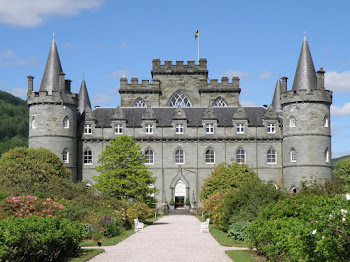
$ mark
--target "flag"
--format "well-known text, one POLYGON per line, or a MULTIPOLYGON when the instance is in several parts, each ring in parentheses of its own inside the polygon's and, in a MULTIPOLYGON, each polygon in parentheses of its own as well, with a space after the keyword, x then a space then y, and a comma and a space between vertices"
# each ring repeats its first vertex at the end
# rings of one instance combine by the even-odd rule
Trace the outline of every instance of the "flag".
POLYGON ((197 30, 195 34, 195 40, 198 36, 199 38, 199 31, 197 30))

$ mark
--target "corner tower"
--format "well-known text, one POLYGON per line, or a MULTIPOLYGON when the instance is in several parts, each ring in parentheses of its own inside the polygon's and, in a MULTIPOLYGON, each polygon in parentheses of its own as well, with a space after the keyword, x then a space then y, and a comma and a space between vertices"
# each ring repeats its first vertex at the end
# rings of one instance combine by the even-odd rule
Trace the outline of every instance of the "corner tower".
POLYGON ((29 147, 34 148, 44 147, 50 150, 59 156, 63 161, 71 173, 71 180, 76 182, 77 172, 76 160, 77 140, 77 117, 78 95, 71 92, 70 85, 71 81, 65 79, 65 74, 63 73, 54 36, 52 42, 40 88, 38 93, 33 91, 33 76, 28 76, 28 84, 27 103, 29 107, 29 147))
POLYGON ((306 36, 304 36, 303 42, 292 89, 281 93, 281 102, 283 110, 284 125, 283 126, 283 173, 284 187, 288 190, 296 191, 301 181, 317 178, 320 179, 332 179, 331 162, 331 142, 330 119, 330 106, 332 102, 332 92, 324 89, 324 72, 321 67, 316 75, 306 36))

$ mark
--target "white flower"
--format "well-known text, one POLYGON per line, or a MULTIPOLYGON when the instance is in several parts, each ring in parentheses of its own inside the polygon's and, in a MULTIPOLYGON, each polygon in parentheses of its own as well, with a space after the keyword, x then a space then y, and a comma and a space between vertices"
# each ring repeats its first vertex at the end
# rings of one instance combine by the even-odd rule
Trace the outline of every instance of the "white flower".
POLYGON ((345 221, 347 219, 343 218, 342 217, 342 221, 345 221))
POLYGON ((343 209, 340 210, 342 215, 346 215, 344 214, 348 213, 348 211, 343 209))
POLYGON ((349 202, 350 198, 350 194, 348 192, 345 196, 347 201, 348 200, 349 202))
POLYGON ((312 231, 313 236, 315 234, 316 234, 317 229, 316 231, 316 229, 312 231))
POLYGON ((326 238, 324 237, 326 236, 322 236, 322 239, 326 238))
POLYGON ((331 213, 329 216, 329 219, 332 219, 333 217, 333 215, 331 213))

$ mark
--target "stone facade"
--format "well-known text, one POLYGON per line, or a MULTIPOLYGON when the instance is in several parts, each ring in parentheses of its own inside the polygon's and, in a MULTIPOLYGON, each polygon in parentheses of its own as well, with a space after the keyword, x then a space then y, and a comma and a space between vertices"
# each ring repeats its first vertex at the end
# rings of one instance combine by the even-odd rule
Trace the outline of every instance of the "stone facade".
POLYGON ((39 92, 33 92, 33 77, 28 76, 28 104, 30 108, 29 147, 46 147, 62 157, 71 171, 73 181, 80 180, 90 184, 94 183, 93 176, 98 175, 96 168, 99 157, 110 140, 122 135, 132 136, 142 147, 147 159, 147 165, 157 179, 154 185, 160 191, 156 196, 160 205, 173 199, 181 201, 189 198, 193 207, 201 206, 198 197, 203 182, 219 163, 234 161, 247 164, 263 179, 267 181, 271 180, 288 190, 296 190, 300 182, 311 177, 317 178, 331 178, 331 160, 330 105, 332 101, 332 92, 324 89, 324 71, 320 69, 316 76, 306 39, 304 39, 292 91, 287 89, 287 77, 278 78, 272 104, 268 107, 241 107, 239 103, 240 86, 238 77, 233 77, 230 82, 227 77, 222 77, 220 84, 216 79, 208 80, 207 59, 200 59, 198 65, 193 61, 178 61, 174 64, 170 61, 165 61, 163 65, 159 59, 153 59, 152 80, 142 80, 140 84, 137 78, 132 78, 130 84, 124 76, 120 81, 121 107, 113 108, 91 107, 84 79, 79 94, 70 93, 70 80, 65 81, 54 40, 47 61, 57 66, 53 72, 45 70, 44 79, 58 79, 56 85, 49 82, 42 84, 39 92), (56 78, 45 75, 56 74, 56 78))

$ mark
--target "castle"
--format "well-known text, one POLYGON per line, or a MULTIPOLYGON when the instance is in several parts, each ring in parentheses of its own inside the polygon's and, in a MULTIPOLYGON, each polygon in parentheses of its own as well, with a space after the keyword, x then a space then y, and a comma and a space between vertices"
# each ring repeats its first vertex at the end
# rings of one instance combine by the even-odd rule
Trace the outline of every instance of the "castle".
POLYGON ((198 197, 202 184, 216 165, 222 162, 229 163, 233 161, 247 164, 263 179, 267 181, 271 180, 290 191, 296 191, 300 182, 311 177, 331 179, 331 149, 330 106, 332 102, 332 92, 324 88, 324 72, 321 67, 316 74, 306 37, 304 37, 292 89, 287 89, 287 76, 277 80, 276 86, 271 105, 267 107, 242 107, 239 102, 240 87, 238 77, 233 77, 231 82, 227 77, 222 77, 221 82, 216 79, 208 80, 207 59, 200 59, 198 63, 178 61, 174 65, 170 60, 163 63, 158 58, 152 61, 152 81, 144 80, 140 83, 137 78, 132 78, 130 84, 125 77, 120 79, 121 106, 114 108, 97 107, 92 109, 85 80, 82 80, 79 94, 71 92, 71 80, 65 79, 54 37, 51 47, 39 92, 33 92, 33 76, 28 76, 28 97, 27 102, 30 110, 29 147, 36 148, 44 146, 60 156, 71 173, 71 179, 92 184, 99 156, 109 141, 121 135, 132 136, 137 143, 141 144, 146 158, 146 164, 157 179, 153 186, 160 190, 156 197, 160 205, 173 199, 180 205, 188 197, 193 205, 200 205, 198 197))

